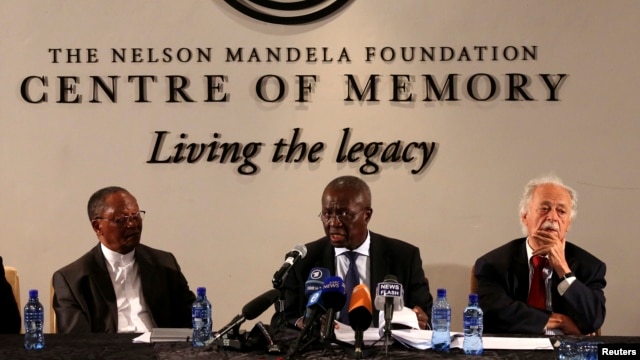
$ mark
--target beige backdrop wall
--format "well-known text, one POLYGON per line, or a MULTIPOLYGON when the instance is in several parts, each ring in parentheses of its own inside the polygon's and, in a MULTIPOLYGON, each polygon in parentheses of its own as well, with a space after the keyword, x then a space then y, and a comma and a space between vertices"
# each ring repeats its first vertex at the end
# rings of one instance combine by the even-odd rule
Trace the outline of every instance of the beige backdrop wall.
MULTIPOLYGON (((640 49, 637 43, 639 3, 635 1, 495 1, 357 0, 326 19, 303 25, 275 25, 249 18, 221 1, 24 1, 1 2, 0 171, 1 256, 20 271, 23 306, 29 288, 38 288, 47 303, 51 273, 88 251, 97 241, 86 218, 86 202, 92 191, 111 184, 127 187, 147 212, 142 242, 175 253, 192 287, 207 286, 214 308, 214 329, 223 326, 251 299, 271 287, 271 277, 290 248, 323 235, 318 215, 322 188, 332 178, 345 174, 361 176, 372 186, 374 214, 370 229, 418 245, 433 289, 447 287, 454 307, 454 330, 460 330, 470 267, 479 255, 520 235, 517 206, 522 187, 530 178, 554 172, 580 192, 579 212, 568 237, 608 263, 606 335, 637 335, 640 331, 640 315, 635 304, 640 294, 635 275, 640 273, 637 214, 640 197, 638 104, 640 49), (355 163, 336 162, 344 128, 351 129, 350 146, 357 142, 436 142, 438 147, 427 167, 417 174, 418 153, 412 162, 381 164, 377 174, 361 175, 362 157, 355 163), (168 131, 158 159, 165 159, 178 142, 210 143, 217 132, 220 141, 264 144, 253 160, 260 170, 251 176, 238 173, 239 162, 150 163, 158 132, 168 131), (274 144, 283 137, 289 143, 295 127, 306 145, 325 144, 317 162, 272 162, 274 144), (282 102, 265 102, 256 96, 256 81, 268 74, 280 76, 287 86, 282 102), (378 101, 349 101, 348 73, 363 85, 371 74, 379 74, 378 101), (435 48, 439 56, 424 61, 383 58, 382 48, 435 48), (428 96, 425 75, 431 75, 441 88, 450 74, 456 74, 455 97, 423 101, 428 96), (206 75, 224 75, 223 90, 230 95, 226 102, 206 102, 206 75), (195 102, 169 102, 169 75, 189 79, 187 92, 195 102), (109 82, 117 75, 117 101, 111 101, 100 88, 96 93, 102 103, 93 103, 92 75, 109 82), (266 61, 267 49, 300 49, 304 57, 297 61, 266 61), (176 54, 181 49, 211 49, 210 61, 177 61, 176 54), (414 93, 413 101, 393 101, 391 75, 409 75, 401 97, 414 93), (510 100, 508 74, 523 74, 531 102, 517 91, 510 100), (297 75, 317 76, 306 102, 299 102, 297 75), (155 75, 146 93, 148 102, 138 102, 138 82, 127 80, 128 76, 155 75), (25 100, 20 88, 29 76, 47 77, 47 84, 35 79, 26 86, 32 101, 47 91, 47 102, 32 104, 25 100), (308 62, 306 48, 327 49, 327 58, 308 62), (174 52, 172 62, 152 62, 149 47, 159 59, 164 48, 174 52), (227 61, 227 49, 244 49, 244 61, 227 61), (540 73, 555 81, 564 73, 562 84, 551 92, 540 73), (113 62, 111 50, 125 48, 128 60, 113 62), (61 90, 69 100, 81 95, 81 103, 59 103, 61 90), (491 92, 490 78, 496 82, 494 99, 475 101, 491 92), (61 87, 59 78, 77 76, 76 84, 61 87), (133 47, 142 49, 141 62, 132 62, 133 47), (67 49, 81 49, 78 57, 67 58, 67 49), (366 47, 376 48, 374 57, 366 60, 366 47), (535 49, 535 57, 524 58, 524 49, 535 49), (470 95, 466 85, 475 75, 476 82, 470 95), (477 46, 489 49, 479 60, 477 46), (457 54, 447 61, 447 47, 457 54), (338 61, 344 48, 349 58, 338 61)), ((268 97, 278 94, 273 80, 264 88, 268 97)))

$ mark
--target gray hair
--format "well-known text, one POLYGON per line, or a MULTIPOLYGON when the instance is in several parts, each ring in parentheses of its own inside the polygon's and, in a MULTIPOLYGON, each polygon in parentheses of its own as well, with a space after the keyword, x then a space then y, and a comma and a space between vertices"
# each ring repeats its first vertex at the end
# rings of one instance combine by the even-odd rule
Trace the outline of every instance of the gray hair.
POLYGON ((101 189, 92 194, 88 202, 87 206, 87 210, 88 216, 91 221, 100 216, 105 212, 107 207, 106 202, 106 198, 110 195, 115 193, 122 192, 129 194, 127 190, 121 187, 117 186, 110 186, 101 189))
MULTIPOLYGON (((533 179, 526 184, 519 206, 519 210, 520 218, 527 213, 529 204, 537 187, 544 184, 551 184, 559 186, 565 189, 569 193, 571 201, 571 210, 570 217, 573 221, 577 213, 577 206, 578 194, 574 189, 564 184, 560 178, 554 175, 549 175, 533 179)), ((528 235, 528 229, 521 221, 521 228, 524 235, 528 235)))

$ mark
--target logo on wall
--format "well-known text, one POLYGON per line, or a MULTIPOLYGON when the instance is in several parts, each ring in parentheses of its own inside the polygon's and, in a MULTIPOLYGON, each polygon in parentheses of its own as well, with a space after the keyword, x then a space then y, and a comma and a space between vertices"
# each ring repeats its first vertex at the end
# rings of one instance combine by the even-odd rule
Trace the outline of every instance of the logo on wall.
POLYGON ((288 1, 282 0, 278 1, 274 0, 225 0, 225 2, 238 11, 252 18, 269 23, 285 25, 295 25, 313 22, 324 18, 334 13, 353 0, 308 0, 288 1))

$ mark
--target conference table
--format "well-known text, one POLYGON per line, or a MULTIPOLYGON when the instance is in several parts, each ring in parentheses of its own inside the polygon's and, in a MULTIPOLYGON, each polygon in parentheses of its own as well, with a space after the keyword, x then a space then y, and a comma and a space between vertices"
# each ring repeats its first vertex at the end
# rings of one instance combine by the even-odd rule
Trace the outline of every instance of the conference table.
MULTIPOLYGON (((28 351, 23 348, 23 335, 0 335, 0 359, 18 360, 23 359, 125 359, 129 360, 138 359, 180 360, 187 359, 286 359, 288 354, 269 354, 265 348, 249 351, 240 351, 222 347, 214 347, 203 349, 193 348, 189 342, 136 343, 131 342, 139 334, 83 334, 79 335, 57 334, 45 334, 46 348, 39 351, 28 351)), ((486 350, 481 357, 465 355, 460 349, 453 349, 448 353, 440 353, 430 350, 411 350, 395 344, 388 349, 388 354, 385 354, 384 347, 377 347, 366 354, 366 359, 510 359, 529 359, 534 360, 557 359, 559 350, 486 350)), ((304 352, 297 358, 312 359, 352 359, 354 354, 348 349, 333 348, 331 352, 319 349, 304 352)), ((596 341, 608 344, 640 344, 640 337, 618 336, 588 337, 589 341, 596 341)))

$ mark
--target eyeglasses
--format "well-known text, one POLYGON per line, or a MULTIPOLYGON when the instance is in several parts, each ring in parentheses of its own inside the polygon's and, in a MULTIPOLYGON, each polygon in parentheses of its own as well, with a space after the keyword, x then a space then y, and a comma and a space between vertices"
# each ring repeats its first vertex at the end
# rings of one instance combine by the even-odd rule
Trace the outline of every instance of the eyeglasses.
POLYGON ((318 216, 324 224, 328 224, 334 216, 341 224, 347 224, 352 222, 358 214, 367 209, 368 208, 364 208, 356 212, 350 212, 345 210, 337 212, 338 213, 321 212, 318 216))
POLYGON ((146 211, 141 210, 131 215, 127 215, 118 217, 114 219, 99 217, 94 218, 94 220, 106 220, 115 223, 120 226, 123 227, 127 225, 130 221, 141 222, 144 218, 146 211))

